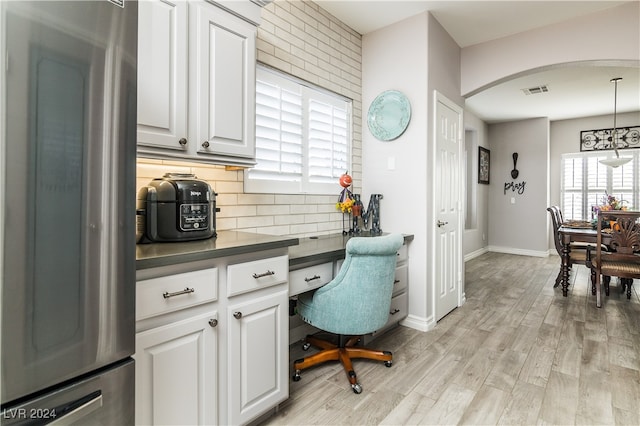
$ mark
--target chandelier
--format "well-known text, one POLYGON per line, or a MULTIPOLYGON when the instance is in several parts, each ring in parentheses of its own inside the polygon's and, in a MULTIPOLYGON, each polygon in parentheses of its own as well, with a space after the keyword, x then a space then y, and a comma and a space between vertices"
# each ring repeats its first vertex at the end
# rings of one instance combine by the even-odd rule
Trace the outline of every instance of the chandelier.
POLYGON ((623 79, 619 77, 610 80, 610 82, 613 82, 615 86, 614 93, 614 104, 613 125, 613 129, 611 133, 611 145, 615 153, 615 157, 601 160, 599 162, 602 164, 615 168, 627 163, 632 159, 628 157, 620 157, 618 149, 618 138, 616 125, 617 125, 616 118, 617 120, 617 90, 618 82, 623 79))

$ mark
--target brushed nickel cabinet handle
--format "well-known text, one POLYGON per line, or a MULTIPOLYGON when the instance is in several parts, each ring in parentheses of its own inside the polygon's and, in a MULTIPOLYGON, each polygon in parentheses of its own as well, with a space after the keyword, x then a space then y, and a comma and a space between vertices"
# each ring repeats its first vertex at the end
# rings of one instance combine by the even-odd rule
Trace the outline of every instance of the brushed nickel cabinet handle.
POLYGON ((262 277, 274 275, 275 273, 274 271, 268 270, 264 273, 259 274, 255 273, 252 275, 254 279, 257 279, 262 277))
POLYGON ((213 328, 217 326, 218 324, 218 320, 216 319, 210 319, 208 322, 209 325, 213 328))
POLYGON ((180 138, 178 142, 181 146, 185 146, 187 143, 187 139, 185 138, 180 138))
POLYGON ((395 309, 389 313, 391 314, 389 315, 394 315, 399 312, 401 311, 399 309, 395 309))
POLYGON ((207 148, 209 148, 210 144, 209 142, 205 140, 202 144, 202 147, 206 149, 207 148))
POLYGON ((318 275, 314 275, 313 277, 309 278, 305 277, 304 279, 307 283, 311 281, 316 280, 322 278, 318 275))
POLYGON ((188 287, 183 290, 175 292, 165 292, 163 293, 163 297, 166 299, 172 297, 180 295, 187 294, 195 292, 195 289, 193 288, 188 288, 188 287))
POLYGON ((242 317, 242 313, 240 312, 234 312, 233 315, 236 319, 241 319, 242 317))

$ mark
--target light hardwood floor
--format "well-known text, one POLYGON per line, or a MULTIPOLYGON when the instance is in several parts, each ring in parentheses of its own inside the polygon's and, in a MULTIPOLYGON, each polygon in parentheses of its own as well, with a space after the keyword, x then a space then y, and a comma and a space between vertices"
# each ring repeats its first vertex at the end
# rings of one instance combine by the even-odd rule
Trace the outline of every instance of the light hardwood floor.
MULTIPOLYGON (((616 279, 612 279, 611 296, 604 298, 602 310, 595 307, 595 296, 591 295, 587 267, 575 265, 571 277, 572 284, 567 299, 553 284, 559 268, 559 257, 539 258, 493 253, 487 253, 466 263, 466 303, 441 320, 433 330, 425 333, 401 326, 372 341, 371 347, 393 351, 393 365, 390 369, 377 362, 356 359, 354 366, 363 389, 362 395, 353 393, 341 366, 336 363, 325 364, 302 372, 301 382, 290 382, 290 398, 281 405, 276 413, 264 421, 264 425, 349 425, 505 424, 522 425, 545 424, 570 425, 640 424, 640 301, 638 294, 639 279, 635 281, 631 300, 620 294, 616 279)), ((299 344, 291 347, 291 361, 304 355, 299 344)))

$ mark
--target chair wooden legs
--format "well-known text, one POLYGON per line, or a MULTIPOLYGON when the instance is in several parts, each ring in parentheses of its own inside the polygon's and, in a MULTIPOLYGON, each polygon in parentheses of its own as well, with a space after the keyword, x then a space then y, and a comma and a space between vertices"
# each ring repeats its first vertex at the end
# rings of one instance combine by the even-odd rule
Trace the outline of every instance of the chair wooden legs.
POLYGON ((624 293, 626 287, 626 293, 627 299, 631 299, 631 288, 633 283, 633 279, 631 278, 622 278, 621 280, 620 278, 621 284, 621 293, 624 293))
POLYGON ((345 342, 344 336, 340 336, 341 343, 337 345, 313 336, 307 336, 305 347, 310 344, 323 350, 305 358, 298 359, 294 361, 294 373, 293 380, 296 381, 300 380, 300 374, 301 370, 329 361, 334 361, 339 360, 342 364, 354 392, 359 394, 363 391, 357 380, 357 376, 353 368, 351 359, 362 358, 380 361, 384 361, 385 366, 391 367, 392 363, 392 353, 388 351, 381 351, 355 346, 360 340, 360 336, 352 337, 345 342))

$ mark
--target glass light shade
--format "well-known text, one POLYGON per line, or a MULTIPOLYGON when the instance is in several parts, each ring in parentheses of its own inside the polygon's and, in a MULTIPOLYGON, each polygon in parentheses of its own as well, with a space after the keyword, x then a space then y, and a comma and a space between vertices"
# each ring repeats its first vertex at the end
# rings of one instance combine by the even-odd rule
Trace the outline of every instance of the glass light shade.
POLYGON ((599 161, 600 163, 605 165, 608 166, 616 168, 631 161, 633 159, 629 157, 614 157, 612 158, 604 159, 599 161))

